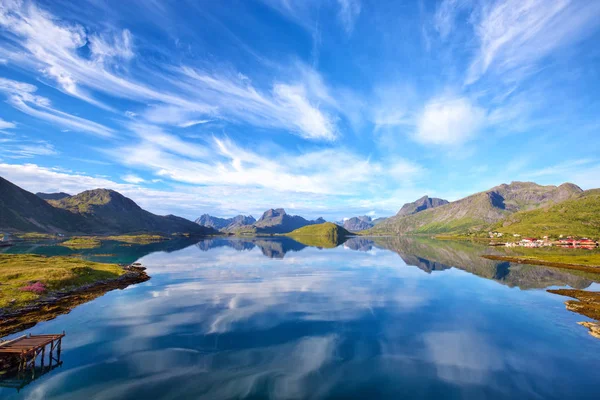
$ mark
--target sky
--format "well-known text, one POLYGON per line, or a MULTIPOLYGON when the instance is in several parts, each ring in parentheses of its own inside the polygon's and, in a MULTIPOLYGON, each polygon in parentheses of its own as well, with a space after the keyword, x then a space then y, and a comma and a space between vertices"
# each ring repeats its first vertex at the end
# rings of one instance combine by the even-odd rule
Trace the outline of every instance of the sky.
POLYGON ((569 181, 586 189, 600 187, 600 0, 458 0, 422 1, 311 0, 201 1, 172 0, 84 1, 34 1, 0 0, 0 176, 30 191, 77 193, 99 187, 117 190, 152 212, 195 218, 204 213, 225 217, 251 214, 258 218, 267 208, 283 207, 291 214, 335 220, 359 215, 384 216, 394 215, 403 204, 425 195, 452 200, 514 180, 556 185, 569 181))

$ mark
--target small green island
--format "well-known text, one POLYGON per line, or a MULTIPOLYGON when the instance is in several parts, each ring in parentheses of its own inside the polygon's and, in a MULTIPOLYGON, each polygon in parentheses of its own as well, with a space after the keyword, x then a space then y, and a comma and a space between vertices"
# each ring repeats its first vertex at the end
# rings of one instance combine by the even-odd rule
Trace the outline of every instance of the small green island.
POLYGON ((148 244, 171 239, 161 235, 149 234, 140 234, 138 235, 122 235, 100 236, 78 236, 72 237, 60 243, 61 246, 67 247, 73 249, 88 249, 100 247, 104 241, 114 241, 129 244, 148 244))
POLYGON ((297 229, 287 234, 286 235, 301 243, 311 246, 326 248, 332 248, 337 246, 343 242, 346 239, 353 235, 351 232, 336 224, 329 222, 325 222, 325 223, 310 225, 297 229))

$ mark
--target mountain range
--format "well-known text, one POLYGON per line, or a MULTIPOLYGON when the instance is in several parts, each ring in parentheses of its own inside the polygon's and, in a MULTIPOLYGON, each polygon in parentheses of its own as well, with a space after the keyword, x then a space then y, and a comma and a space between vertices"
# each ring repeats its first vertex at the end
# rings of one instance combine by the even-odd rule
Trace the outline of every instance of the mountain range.
MULTIPOLYGON (((405 205, 393 217, 373 219, 367 216, 355 217, 338 224, 348 231, 379 235, 416 234, 480 234, 489 230, 535 236, 544 233, 549 235, 564 234, 600 237, 600 189, 584 191, 573 183, 565 183, 559 186, 544 186, 531 182, 514 182, 500 185, 453 202, 426 196, 405 205)), ((31 193, 0 177, 0 231, 15 232, 38 232, 71 234, 180 233, 203 235, 222 233, 247 234, 285 234, 306 226, 326 223, 324 219, 308 220, 300 216, 287 214, 283 208, 269 209, 257 221, 251 216, 240 215, 232 218, 219 218, 204 214, 194 222, 173 215, 159 216, 142 209, 132 200, 112 190, 104 189, 89 190, 72 196, 66 193, 31 193)))
POLYGON ((509 184, 502 184, 486 191, 474 194, 459 200, 406 215, 399 213, 371 229, 368 233, 379 234, 417 234, 422 233, 431 234, 476 232, 485 230, 495 223, 504 219, 517 212, 530 210, 558 203, 578 197, 583 193, 582 189, 571 183, 565 183, 559 186, 544 186, 529 182, 513 182, 509 184))
POLYGON ((0 230, 12 232, 32 232, 82 234, 160 233, 165 234, 182 233, 204 235, 218 233, 214 229, 201 226, 183 218, 172 215, 159 216, 142 209, 132 200, 113 190, 103 189, 88 190, 74 196, 64 196, 60 194, 43 194, 49 201, 25 190, 0 177, 0 230))
POLYGON ((210 216, 209 214, 204 214, 195 220, 195 223, 203 226, 213 228, 217 230, 232 231, 241 227, 254 224, 256 220, 253 216, 249 215, 250 216, 239 215, 235 217, 229 218, 222 218, 210 216))
POLYGON ((355 217, 349 218, 343 221, 336 222, 336 224, 351 232, 357 232, 369 229, 380 223, 386 219, 382 218, 373 219, 369 216, 359 216, 355 217))
POLYGON ((292 232, 296 229, 309 225, 320 224, 326 222, 322 217, 315 220, 307 220, 300 216, 287 214, 283 208, 271 209, 264 212, 260 219, 256 221, 253 217, 238 216, 230 219, 217 218, 206 214, 197 219, 196 223, 209 227, 216 227, 215 224, 224 225, 220 229, 221 232, 242 234, 280 234, 292 232))

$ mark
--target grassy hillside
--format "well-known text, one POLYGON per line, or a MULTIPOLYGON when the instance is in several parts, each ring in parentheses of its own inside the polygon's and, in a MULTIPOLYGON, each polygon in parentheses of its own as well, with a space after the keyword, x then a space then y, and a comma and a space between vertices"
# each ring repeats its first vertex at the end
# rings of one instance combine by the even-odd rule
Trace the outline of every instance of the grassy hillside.
POLYGON ((44 200, 33 194, 20 188, 8 181, 0 177, 0 231, 19 232, 84 232, 90 229, 90 226, 86 220, 80 216, 61 209, 57 209, 49 204, 44 200))
POLYGON ((576 198, 546 207, 534 210, 515 213, 504 220, 492 225, 490 229, 508 234, 519 234, 525 236, 553 236, 566 235, 585 236, 600 239, 600 190, 591 190, 584 193, 576 198))
POLYGON ((74 196, 65 197, 58 200, 45 200, 23 189, 0 177, 0 231, 21 232, 84 234, 102 234, 160 233, 164 234, 183 233, 202 235, 217 234, 216 230, 198 225, 186 219, 171 215, 159 216, 144 210, 132 200, 112 190, 102 189, 89 190, 74 196))
POLYGON ((512 182, 514 183, 499 185, 489 190, 472 195, 457 201, 434 208, 424 210, 408 216, 393 216, 365 233, 374 234, 440 234, 476 232, 484 231, 492 224, 518 211, 534 209, 543 205, 557 203, 572 198, 581 194, 582 190, 576 186, 568 183, 558 186, 543 186, 528 182, 512 182))
POLYGON ((171 215, 165 216, 159 216, 142 209, 132 200, 112 190, 104 189, 96 189, 83 192, 77 195, 57 200, 49 200, 48 202, 58 208, 66 210, 75 215, 81 215, 93 225, 89 233, 102 234, 119 234, 144 232, 165 233, 169 234, 176 233, 209 234, 218 233, 211 228, 201 226, 183 218, 171 215))

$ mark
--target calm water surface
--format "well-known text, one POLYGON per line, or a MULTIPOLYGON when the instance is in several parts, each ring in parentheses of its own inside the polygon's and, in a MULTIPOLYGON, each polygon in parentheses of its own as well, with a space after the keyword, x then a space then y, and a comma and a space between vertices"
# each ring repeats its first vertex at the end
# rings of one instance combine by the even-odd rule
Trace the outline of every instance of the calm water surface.
MULTIPOLYGON (((495 262, 480 258, 481 250, 470 244, 386 239, 354 239, 333 249, 312 248, 285 238, 256 239, 226 239, 126 247, 112 244, 84 255, 91 258, 129 262, 139 259, 148 269, 152 280, 120 291, 113 291, 54 320, 42 323, 26 332, 54 333, 66 330, 62 356, 63 366, 37 379, 19 391, 0 388, 1 399, 299 399, 303 398, 548 399, 600 399, 600 342, 576 323, 587 319, 564 309, 565 298, 545 292, 546 287, 597 288, 589 276, 554 269, 495 262)), ((27 249, 14 247, 13 251, 59 254, 61 247, 36 247, 27 249)))

